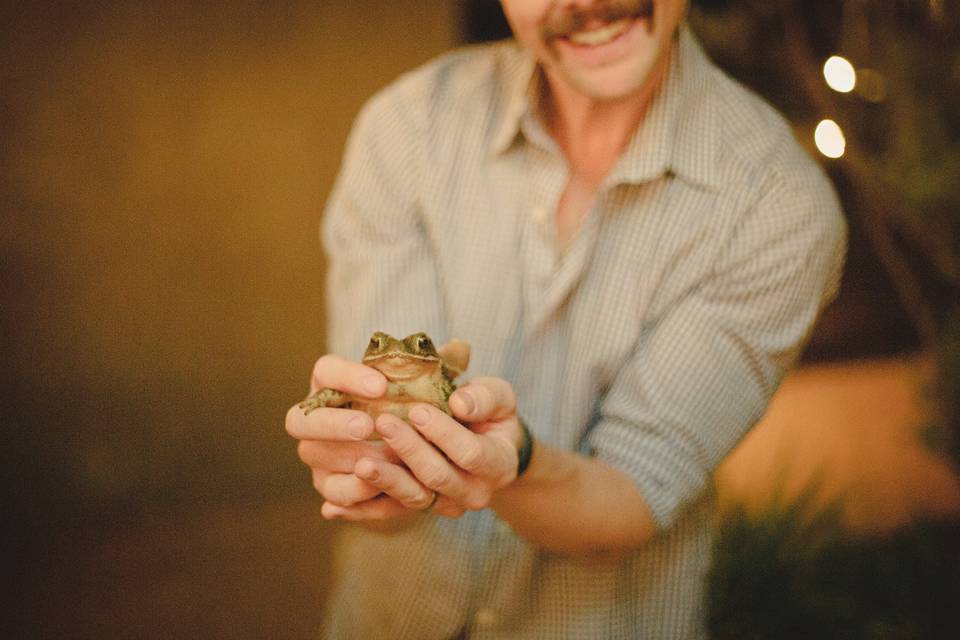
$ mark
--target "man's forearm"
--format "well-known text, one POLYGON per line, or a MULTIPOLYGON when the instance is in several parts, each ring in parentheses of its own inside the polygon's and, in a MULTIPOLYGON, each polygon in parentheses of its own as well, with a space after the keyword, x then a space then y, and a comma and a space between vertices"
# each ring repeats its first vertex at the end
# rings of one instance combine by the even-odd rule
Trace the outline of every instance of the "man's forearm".
POLYGON ((518 535, 550 551, 566 555, 588 558, 619 556, 641 546, 655 535, 655 525, 644 498, 632 480, 624 473, 596 459, 552 448, 538 442, 529 468, 523 476, 495 494, 491 505, 499 517, 511 526, 518 535))

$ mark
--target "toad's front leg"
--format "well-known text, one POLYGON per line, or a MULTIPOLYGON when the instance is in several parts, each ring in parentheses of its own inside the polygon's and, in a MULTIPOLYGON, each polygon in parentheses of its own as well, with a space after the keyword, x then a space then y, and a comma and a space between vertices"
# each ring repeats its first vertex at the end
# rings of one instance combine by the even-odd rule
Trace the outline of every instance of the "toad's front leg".
POLYGON ((333 407, 337 408, 347 406, 350 402, 350 398, 345 394, 339 391, 329 388, 321 388, 298 405, 304 412, 305 416, 315 409, 325 407, 333 407))

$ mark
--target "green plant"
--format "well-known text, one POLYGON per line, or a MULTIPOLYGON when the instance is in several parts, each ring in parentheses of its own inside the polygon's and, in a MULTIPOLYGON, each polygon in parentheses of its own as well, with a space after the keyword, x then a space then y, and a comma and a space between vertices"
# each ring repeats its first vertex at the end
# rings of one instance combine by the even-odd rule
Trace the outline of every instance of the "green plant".
POLYGON ((842 638, 846 640, 954 639, 960 628, 960 522, 926 522, 906 527, 887 537, 855 538, 842 529, 837 508, 813 512, 806 497, 794 503, 776 506, 755 517, 737 508, 727 513, 722 522, 709 581, 709 628, 713 640, 774 640, 842 638))

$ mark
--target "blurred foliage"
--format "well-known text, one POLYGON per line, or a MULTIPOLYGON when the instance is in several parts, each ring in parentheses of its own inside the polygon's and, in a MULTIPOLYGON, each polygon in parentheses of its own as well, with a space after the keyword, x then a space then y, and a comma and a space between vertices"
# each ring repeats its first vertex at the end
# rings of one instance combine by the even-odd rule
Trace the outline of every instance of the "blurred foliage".
POLYGON ((841 529, 838 509, 828 509, 811 515, 806 499, 783 506, 775 506, 759 516, 751 516, 741 509, 733 509, 724 519, 709 580, 710 599, 709 627, 713 640, 734 640, 834 638, 876 640, 955 638, 960 624, 960 523, 928 522, 905 528, 888 537, 854 538, 841 529))
POLYGON ((936 404, 935 415, 938 437, 935 448, 950 453, 954 461, 960 464, 960 307, 957 307, 944 325, 945 329, 942 333, 938 346, 937 360, 939 367, 939 374, 934 382, 932 394, 936 404))

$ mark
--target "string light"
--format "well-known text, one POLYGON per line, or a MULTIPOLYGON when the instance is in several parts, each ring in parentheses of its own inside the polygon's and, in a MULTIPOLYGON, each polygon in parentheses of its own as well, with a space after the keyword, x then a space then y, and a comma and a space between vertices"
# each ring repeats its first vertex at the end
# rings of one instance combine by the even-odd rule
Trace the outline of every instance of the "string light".
POLYGON ((843 93, 847 93, 853 90, 856 85, 857 75, 853 65, 846 59, 840 56, 834 55, 827 59, 823 67, 823 74, 828 86, 836 91, 843 93))
POLYGON ((817 126, 814 133, 814 138, 817 149, 825 156, 831 158, 838 158, 842 157, 845 151, 846 142, 842 131, 835 121, 828 119, 824 119, 817 126))

